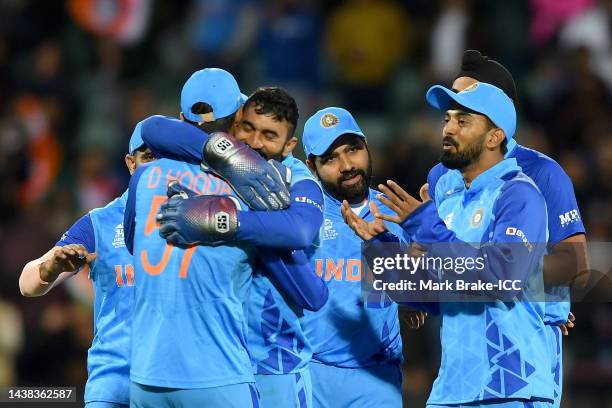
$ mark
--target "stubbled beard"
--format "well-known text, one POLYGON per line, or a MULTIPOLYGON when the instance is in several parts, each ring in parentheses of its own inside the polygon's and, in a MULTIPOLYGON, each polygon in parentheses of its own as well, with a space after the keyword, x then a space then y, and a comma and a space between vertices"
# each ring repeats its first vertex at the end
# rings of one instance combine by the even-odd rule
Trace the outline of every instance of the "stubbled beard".
POLYGON ((440 158, 440 162, 446 167, 450 169, 456 169, 461 170, 466 168, 479 159, 484 149, 484 145, 483 143, 486 132, 480 138, 467 146, 461 151, 459 151, 459 146, 453 139, 445 137, 443 141, 452 144, 455 148, 456 152, 446 151, 443 152, 440 158))
POLYGON ((360 203, 367 198, 372 176, 372 168, 371 161, 370 159, 367 171, 361 169, 357 169, 347 173, 343 173, 337 181, 333 182, 324 181, 319 175, 319 178, 323 187, 326 192, 339 201, 347 200, 351 204, 356 204, 360 203), (362 176, 359 182, 350 186, 346 186, 342 185, 342 182, 358 175, 362 176))

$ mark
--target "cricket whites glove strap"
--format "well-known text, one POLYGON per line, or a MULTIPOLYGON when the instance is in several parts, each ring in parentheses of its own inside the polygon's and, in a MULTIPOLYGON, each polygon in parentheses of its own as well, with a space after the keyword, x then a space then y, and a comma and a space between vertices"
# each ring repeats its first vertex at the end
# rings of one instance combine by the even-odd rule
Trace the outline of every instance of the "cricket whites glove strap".
POLYGON ((288 189, 291 176, 290 170, 279 162, 271 160, 267 161, 247 145, 230 134, 222 132, 212 133, 204 146, 202 155, 203 159, 202 168, 206 170, 211 170, 227 181, 235 192, 254 210, 264 211, 286 209, 290 204, 290 197, 288 189))
POLYGON ((159 234, 169 243, 176 246, 183 247, 200 244, 211 245, 216 245, 232 241, 236 235, 238 227, 237 213, 239 204, 236 198, 229 196, 202 195, 185 198, 185 194, 178 193, 174 195, 161 205, 160 212, 157 216, 157 220, 160 224, 159 234))

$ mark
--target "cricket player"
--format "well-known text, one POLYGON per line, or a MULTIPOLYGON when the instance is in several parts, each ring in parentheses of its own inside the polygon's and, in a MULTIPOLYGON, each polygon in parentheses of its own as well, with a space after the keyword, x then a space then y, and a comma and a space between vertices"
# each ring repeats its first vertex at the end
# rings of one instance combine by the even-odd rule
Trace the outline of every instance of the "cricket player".
MULTIPOLYGON (((345 199, 354 213, 367 220, 373 220, 373 210, 390 212, 376 197, 378 192, 369 188, 372 172, 372 163, 365 137, 352 115, 343 108, 329 107, 319 111, 307 120, 304 128, 303 143, 308 165, 323 186, 325 196, 324 221, 320 236, 320 245, 308 253, 312 267, 328 284, 329 300, 320 311, 307 314, 306 333, 312 344, 314 352, 311 366, 314 406, 318 408, 367 407, 402 407, 401 383, 402 344, 400 334, 397 304, 379 293, 362 293, 361 240, 342 220, 341 203, 345 199)), ((393 223, 389 228, 399 231, 393 223)))
MULTIPOLYGON (((546 304, 545 317, 546 328, 550 337, 551 371, 555 381, 555 407, 559 408, 562 391, 562 333, 573 326, 573 316, 570 312, 569 284, 574 282, 577 272, 587 270, 585 229, 581 219, 571 180, 558 163, 546 155, 518 144, 514 139, 509 139, 505 158, 515 158, 525 174, 532 178, 544 197, 547 208, 550 253, 544 258, 544 278, 549 294, 546 304)), ((502 89, 516 104, 517 98, 517 91, 512 75, 499 63, 482 55, 476 50, 468 50, 464 53, 461 70, 452 86, 453 90, 460 91, 479 81, 492 84, 502 89)), ((432 193, 436 191, 438 179, 449 170, 440 162, 430 172, 428 178, 429 189, 432 193)))
MULTIPOLYGON (((287 208, 289 194, 284 181, 274 167, 242 143, 224 133, 214 133, 204 147, 207 167, 202 171, 198 165, 163 158, 137 171, 131 179, 124 221, 128 248, 133 250, 138 281, 134 306, 130 402, 133 407, 201 406, 206 407, 259 407, 247 344, 247 319, 245 307, 255 259, 253 247, 249 243, 227 242, 236 235, 238 216, 248 210, 247 205, 264 210, 287 208), (200 194, 181 207, 188 216, 186 228, 199 231, 201 245, 183 248, 172 246, 159 236, 157 213, 166 206, 168 183, 176 180, 182 189, 200 194)), ((211 68, 195 72, 184 85, 181 94, 182 118, 208 132, 228 132, 244 99, 235 80, 227 71, 211 68)))
MULTIPOLYGON (((88 378, 85 389, 86 408, 126 408, 129 404, 130 337, 134 290, 134 265, 132 257, 125 247, 123 221, 127 191, 103 208, 94 209, 74 223, 52 249, 41 257, 26 264, 20 277, 19 284, 23 296, 42 296, 50 290, 83 269, 88 270, 94 289, 94 337, 88 353, 88 378)), ((132 175, 139 166, 156 159, 150 150, 144 146, 140 134, 141 126, 139 122, 130 138, 128 153, 125 157, 126 166, 132 175)))
MULTIPOLYGON (((265 159, 277 159, 291 170, 291 183, 290 187, 291 205, 288 209, 271 212, 254 211, 238 214, 239 227, 230 242, 249 243, 257 246, 257 252, 262 261, 256 268, 247 306, 249 326, 248 342, 258 390, 263 407, 312 407, 310 374, 308 368, 312 353, 310 343, 304 334, 302 319, 305 310, 317 310, 327 301, 327 288, 321 279, 311 271, 307 259, 301 250, 312 245, 317 236, 322 220, 323 201, 321 188, 305 165, 290 154, 298 141, 293 135, 298 121, 298 110, 294 99, 281 88, 265 87, 256 90, 245 102, 233 132, 238 140, 243 141, 265 159)), ((145 140, 161 157, 170 156, 184 160, 198 162, 201 158, 199 149, 209 135, 175 121, 158 117, 153 119, 147 129, 145 140), (164 138, 164 134, 176 135, 172 139, 164 138)), ((160 214, 161 232, 172 243, 180 245, 206 240, 202 233, 185 227, 186 223, 180 207, 186 204, 177 198, 168 203, 160 214)))
MULTIPOLYGON (((547 238, 546 206, 543 197, 531 179, 524 175, 514 158, 504 158, 506 144, 511 144, 516 126, 516 113, 512 101, 502 90, 487 83, 477 83, 457 93, 441 86, 433 86, 427 93, 428 104, 445 113, 442 163, 451 170, 438 179, 434 200, 423 204, 403 191, 385 187, 386 201, 397 211, 394 216, 376 214, 382 219, 400 222, 406 234, 430 256, 484 258, 485 268, 478 272, 477 280, 488 282, 511 279, 521 281, 521 290, 512 292, 513 298, 488 302, 440 302, 442 361, 427 404, 429 408, 454 407, 551 407, 554 399, 553 380, 550 371, 547 334, 544 321, 543 284, 541 264, 547 238), (457 245, 439 245, 450 242, 457 245)), ((429 278, 439 278, 437 271, 429 271, 429 278)))

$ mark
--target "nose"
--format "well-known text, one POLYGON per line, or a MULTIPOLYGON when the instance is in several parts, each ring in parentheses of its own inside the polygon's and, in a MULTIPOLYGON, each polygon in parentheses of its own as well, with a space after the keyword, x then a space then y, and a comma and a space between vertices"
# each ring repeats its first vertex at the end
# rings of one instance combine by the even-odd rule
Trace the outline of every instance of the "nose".
POLYGON ((455 134, 457 133, 458 125, 455 121, 451 119, 446 122, 444 127, 443 130, 443 137, 456 135, 455 134))
POLYGON ((254 132, 251 137, 250 137, 248 142, 249 146, 255 150, 261 149, 263 147, 262 138, 261 134, 258 132, 254 132))
POLYGON ((354 169, 354 166, 351 160, 345 155, 343 155, 338 158, 339 164, 339 171, 342 172, 348 172, 354 169))

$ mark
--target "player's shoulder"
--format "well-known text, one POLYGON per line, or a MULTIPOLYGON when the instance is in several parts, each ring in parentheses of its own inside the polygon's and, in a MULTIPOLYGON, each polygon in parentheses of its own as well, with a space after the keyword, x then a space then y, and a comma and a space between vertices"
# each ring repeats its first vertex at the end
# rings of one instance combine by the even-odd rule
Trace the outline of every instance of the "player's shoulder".
POLYGON ((96 215, 100 213, 112 211, 124 211, 126 205, 127 195, 127 190, 121 196, 117 197, 102 207, 95 208, 89 211, 88 215, 96 215))
POLYGON ((521 145, 517 145, 512 153, 512 157, 516 159, 518 164, 523 170, 523 172, 533 179, 536 183, 541 180, 554 181, 562 181, 568 179, 568 176, 559 163, 550 157, 540 152, 521 145))
POLYGON ((522 171, 517 170, 506 174, 501 178, 504 182, 501 188, 500 196, 514 200, 522 200, 527 201, 544 202, 544 198, 538 186, 531 177, 530 177, 522 171))
POLYGON ((317 182, 317 180, 304 162, 296 158, 290 154, 282 160, 282 164, 289 168, 291 171, 291 184, 293 185, 298 182, 305 180, 311 180, 317 182))

